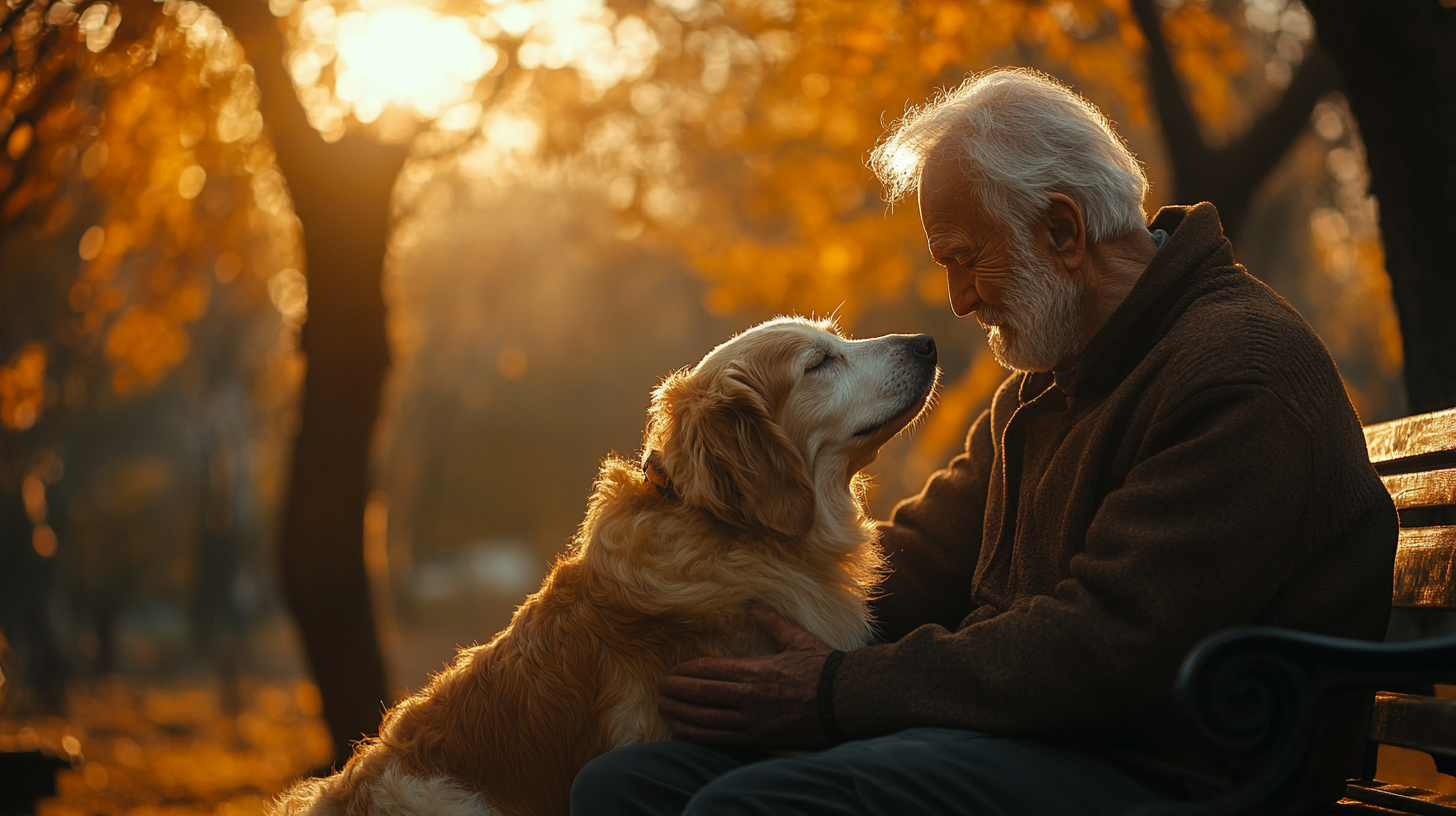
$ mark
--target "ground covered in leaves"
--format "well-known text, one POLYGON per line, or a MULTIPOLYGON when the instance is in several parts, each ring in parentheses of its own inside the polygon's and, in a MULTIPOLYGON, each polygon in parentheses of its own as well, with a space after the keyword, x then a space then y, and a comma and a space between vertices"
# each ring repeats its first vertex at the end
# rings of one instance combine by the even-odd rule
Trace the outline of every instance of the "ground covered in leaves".
POLYGON ((67 716, 0 718, 0 751, 40 749, 71 761, 72 769, 60 772, 57 797, 40 802, 36 816, 181 816, 201 813, 216 816, 261 816, 268 801, 292 778, 329 761, 330 747, 316 688, 308 682, 245 682, 228 700, 207 685, 143 687, 117 679, 71 690, 67 716))

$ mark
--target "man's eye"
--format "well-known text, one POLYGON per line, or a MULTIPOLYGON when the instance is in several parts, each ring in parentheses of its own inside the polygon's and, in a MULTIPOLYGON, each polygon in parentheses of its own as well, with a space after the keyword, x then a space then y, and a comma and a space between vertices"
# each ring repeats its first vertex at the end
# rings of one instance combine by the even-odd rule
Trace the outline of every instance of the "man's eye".
POLYGON ((836 358, 832 355, 825 355, 815 364, 805 369, 806 373, 814 372, 822 369, 836 358))

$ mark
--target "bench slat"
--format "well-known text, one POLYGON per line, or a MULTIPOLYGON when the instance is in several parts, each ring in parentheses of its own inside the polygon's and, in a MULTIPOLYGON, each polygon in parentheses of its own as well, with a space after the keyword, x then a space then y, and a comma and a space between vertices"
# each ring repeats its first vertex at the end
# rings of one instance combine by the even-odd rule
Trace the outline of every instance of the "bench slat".
POLYGON ((1401 468, 1394 464, 1399 460, 1422 456, 1422 463, 1432 467, 1456 461, 1456 408, 1404 418, 1368 426, 1363 428, 1371 461, 1381 473, 1398 472, 1401 468))
MULTIPOLYGON (((1376 782, 1363 783, 1352 783, 1347 786, 1346 795, 1348 799, 1386 809, 1390 812, 1423 816, 1456 816, 1456 799, 1442 794, 1404 785, 1376 782)), ((1337 805, 1334 812, 1339 813, 1345 810, 1337 805)))
POLYGON ((1382 481, 1392 497, 1397 509, 1451 505, 1456 505, 1456 468, 1419 473, 1410 473, 1382 476, 1382 481))
POLYGON ((1384 807, 1364 803, 1346 796, 1336 803, 1324 816, 1409 816, 1409 811, 1394 810, 1384 807))
POLYGON ((1456 757, 1456 700, 1380 691, 1376 696, 1371 718, 1369 737, 1378 742, 1428 753, 1456 757))
POLYGON ((1456 526, 1401 529, 1399 533, 1399 540, 1394 572, 1393 603, 1396 607, 1419 608, 1456 608, 1456 563, 1456 526))
POLYGON ((1351 798, 1347 795, 1335 804, 1324 816, 1410 816, 1410 812, 1403 810, 1395 810, 1361 802, 1351 798))

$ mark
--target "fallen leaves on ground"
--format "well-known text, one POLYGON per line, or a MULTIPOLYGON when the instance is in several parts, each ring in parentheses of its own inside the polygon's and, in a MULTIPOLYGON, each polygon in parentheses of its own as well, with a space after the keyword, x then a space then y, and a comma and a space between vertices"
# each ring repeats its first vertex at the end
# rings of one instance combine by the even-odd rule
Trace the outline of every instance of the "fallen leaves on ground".
POLYGON ((40 801, 36 816, 189 816, 196 813, 217 816, 261 816, 269 800, 293 778, 330 761, 330 743, 315 686, 304 681, 243 684, 238 703, 227 707, 216 690, 201 685, 152 687, 112 680, 71 692, 67 716, 0 718, 0 751, 43 750, 70 761, 73 769, 60 772, 57 797, 40 801))

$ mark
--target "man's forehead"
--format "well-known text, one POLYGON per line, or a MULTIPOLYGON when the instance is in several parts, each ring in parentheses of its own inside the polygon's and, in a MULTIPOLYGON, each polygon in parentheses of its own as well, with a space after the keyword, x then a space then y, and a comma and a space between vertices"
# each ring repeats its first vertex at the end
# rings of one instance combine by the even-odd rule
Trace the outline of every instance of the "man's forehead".
POLYGON ((959 162, 953 159, 941 157, 935 162, 928 161, 921 173, 918 200, 922 225, 934 255, 937 244, 947 241, 959 243, 971 240, 993 227, 977 210, 975 198, 971 195, 970 184, 959 162))
POLYGON ((918 187, 921 207, 961 203, 969 199, 967 178, 961 163, 947 154, 945 150, 932 150, 921 170, 918 187))

